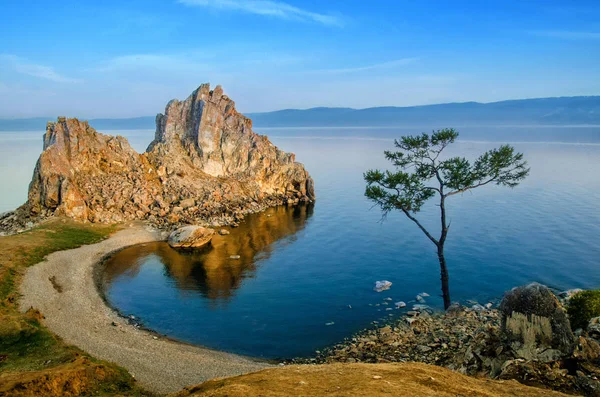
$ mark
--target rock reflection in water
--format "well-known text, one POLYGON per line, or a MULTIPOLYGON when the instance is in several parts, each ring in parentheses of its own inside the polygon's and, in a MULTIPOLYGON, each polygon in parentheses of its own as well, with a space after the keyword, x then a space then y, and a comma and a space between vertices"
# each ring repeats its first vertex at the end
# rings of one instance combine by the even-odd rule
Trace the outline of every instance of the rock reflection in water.
POLYGON ((148 243, 127 248, 117 253, 106 261, 102 279, 107 285, 122 277, 135 277, 143 265, 151 261, 158 261, 164 265, 165 274, 174 281, 180 291, 199 292, 204 296, 215 301, 226 301, 242 283, 243 279, 254 276, 258 260, 268 258, 273 249, 272 244, 283 239, 283 243, 295 240, 294 234, 304 228, 305 222, 312 215, 313 205, 301 205, 294 207, 277 207, 258 214, 249 215, 236 229, 229 229, 231 234, 223 236, 216 234, 212 241, 211 247, 198 251, 186 251, 174 250, 164 242, 148 243), (239 255, 239 259, 231 259, 231 255, 239 255))

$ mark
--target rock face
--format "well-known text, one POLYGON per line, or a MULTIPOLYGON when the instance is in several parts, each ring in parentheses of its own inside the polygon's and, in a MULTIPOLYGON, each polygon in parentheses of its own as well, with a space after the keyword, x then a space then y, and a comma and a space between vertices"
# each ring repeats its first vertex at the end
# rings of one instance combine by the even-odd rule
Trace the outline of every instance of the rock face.
POLYGON ((171 233, 168 239, 168 244, 173 248, 201 248, 207 246, 211 241, 215 233, 214 229, 206 228, 190 225, 177 229, 171 233))
POLYGON ((184 101, 171 100, 164 113, 157 116, 155 137, 144 154, 138 154, 132 149, 125 138, 108 136, 97 132, 85 122, 74 119, 59 118, 57 122, 48 123, 44 141, 44 149, 37 163, 29 190, 27 207, 32 214, 44 216, 59 214, 86 221, 97 222, 114 222, 136 219, 146 219, 158 224, 193 223, 219 225, 234 224, 248 213, 259 211, 269 206, 315 200, 314 185, 308 173, 301 164, 295 162, 295 155, 278 150, 266 137, 252 132, 252 121, 237 112, 233 101, 224 95, 220 85, 211 91, 207 83, 197 89, 184 101))
POLYGON ((546 287, 540 284, 533 283, 526 286, 518 287, 506 293, 500 305, 500 310, 502 314, 501 325, 503 338, 510 344, 518 357, 530 360, 537 359, 544 361, 551 361, 572 353, 575 341, 568 319, 564 310, 555 295, 546 287))

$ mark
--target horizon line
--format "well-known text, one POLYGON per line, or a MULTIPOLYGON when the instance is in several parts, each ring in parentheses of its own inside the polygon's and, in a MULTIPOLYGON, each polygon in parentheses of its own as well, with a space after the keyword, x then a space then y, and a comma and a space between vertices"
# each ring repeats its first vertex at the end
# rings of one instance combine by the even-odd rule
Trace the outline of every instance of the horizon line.
MULTIPOLYGON (((581 98, 600 98, 600 94, 596 95, 584 95, 562 96, 540 97, 532 97, 512 99, 507 99, 489 102, 469 101, 444 102, 427 104, 400 106, 388 105, 367 107, 363 108, 356 108, 340 106, 318 106, 306 108, 286 108, 268 111, 252 112, 238 112, 244 115, 255 115, 264 114, 287 111, 307 111, 319 109, 344 109, 350 111, 359 111, 384 108, 393 109, 400 109, 424 107, 445 105, 468 104, 475 104, 486 105, 507 102, 512 102, 534 100, 564 99, 581 98)), ((112 117, 108 116, 96 117, 79 117, 81 116, 70 117, 62 115, 58 115, 48 119, 52 120, 59 117, 75 118, 87 121, 95 121, 104 119, 109 120, 128 120, 140 118, 156 117, 156 115, 145 115, 125 117, 112 117)), ((29 116, 31 117, 8 118, 0 118, 1 121, 12 121, 38 119, 45 119, 49 116, 29 116)))

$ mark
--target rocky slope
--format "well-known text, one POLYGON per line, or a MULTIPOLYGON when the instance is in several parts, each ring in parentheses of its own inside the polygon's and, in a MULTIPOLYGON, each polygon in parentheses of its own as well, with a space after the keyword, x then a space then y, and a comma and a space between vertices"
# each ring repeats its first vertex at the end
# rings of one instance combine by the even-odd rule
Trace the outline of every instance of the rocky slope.
MULTIPOLYGON (((446 367, 467 375, 504 380, 512 379, 528 385, 579 395, 594 397, 600 396, 600 327, 600 318, 593 318, 587 329, 571 333, 569 321, 564 312, 563 305, 547 287, 533 283, 507 292, 498 309, 488 309, 477 304, 470 308, 454 305, 445 313, 430 313, 428 308, 381 327, 366 330, 329 349, 322 349, 315 358, 293 360, 294 363, 375 363, 418 362, 446 367)), ((568 302, 568 291, 566 295, 564 302, 568 302)))
POLYGON ((248 213, 258 211, 270 206, 311 201, 315 198, 313 181, 302 165, 296 162, 294 154, 282 152, 265 137, 252 132, 252 121, 236 111, 234 102, 226 96, 220 86, 211 91, 208 84, 203 84, 184 101, 172 100, 167 104, 165 114, 157 115, 155 138, 144 154, 138 154, 132 149, 125 138, 108 136, 97 132, 86 122, 62 117, 56 122, 48 123, 44 141, 44 149, 37 163, 30 186, 28 201, 21 211, 36 216, 64 215, 79 220, 106 223, 137 219, 144 219, 158 224, 196 223, 217 225, 234 224, 248 213))

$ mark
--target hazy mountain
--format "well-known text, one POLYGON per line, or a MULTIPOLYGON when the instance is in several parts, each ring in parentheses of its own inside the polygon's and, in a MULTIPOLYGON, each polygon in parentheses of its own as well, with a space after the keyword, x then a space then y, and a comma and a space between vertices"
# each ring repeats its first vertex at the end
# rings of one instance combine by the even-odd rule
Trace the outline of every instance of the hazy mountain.
MULTIPOLYGON (((89 119, 89 124, 99 131, 116 130, 155 129, 155 116, 142 116, 144 117, 113 119, 107 118, 93 119, 89 119)), ((38 118, 16 119, 0 119, 0 131, 45 131, 47 121, 55 121, 57 117, 36 117, 38 118)))
MULTIPOLYGON (((409 126, 413 125, 426 126, 430 125, 435 126, 448 125, 457 126, 480 125, 563 125, 600 124, 600 96, 565 97, 512 100, 489 103, 470 102, 404 107, 378 107, 362 109, 321 107, 303 110, 291 109, 260 113, 248 113, 255 127, 323 127, 346 126, 409 126)), ((90 125, 99 130, 140 129, 155 129, 155 116, 146 116, 126 119, 90 119, 90 125)), ((52 117, 43 118, 0 120, 0 131, 13 131, 44 130, 46 121, 56 119, 52 117)))
POLYGON ((312 126, 398 126, 438 124, 467 125, 547 124, 552 125, 587 124, 600 124, 600 96, 568 97, 513 100, 490 103, 471 102, 405 107, 378 107, 363 109, 337 108, 316 108, 304 110, 283 110, 272 112, 246 114, 253 120, 254 125, 263 127, 312 126))

